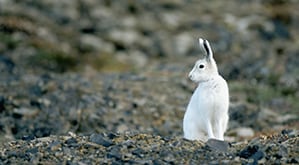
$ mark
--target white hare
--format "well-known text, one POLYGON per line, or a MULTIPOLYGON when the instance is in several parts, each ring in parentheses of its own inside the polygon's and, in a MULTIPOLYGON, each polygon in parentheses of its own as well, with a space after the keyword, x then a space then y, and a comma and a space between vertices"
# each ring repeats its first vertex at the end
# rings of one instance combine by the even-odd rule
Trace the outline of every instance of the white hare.
POLYGON ((183 124, 184 138, 191 140, 200 140, 205 142, 209 139, 213 139, 224 140, 224 132, 226 131, 229 117, 228 118, 229 96, 228 87, 226 81, 219 75, 216 63, 213 57, 213 53, 208 41, 204 39, 199 38, 199 44, 205 52, 204 58, 198 60, 193 68, 189 74, 189 78, 194 82, 198 83, 198 86, 194 92, 187 107, 184 117, 183 124))

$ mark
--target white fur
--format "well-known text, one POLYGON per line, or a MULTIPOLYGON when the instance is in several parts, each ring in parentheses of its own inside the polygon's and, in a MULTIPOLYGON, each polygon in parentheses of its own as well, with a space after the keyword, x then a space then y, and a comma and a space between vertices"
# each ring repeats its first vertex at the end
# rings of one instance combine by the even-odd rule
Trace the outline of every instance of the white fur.
POLYGON ((229 118, 228 115, 229 100, 229 96, 228 87, 226 81, 219 75, 216 63, 213 57, 213 53, 208 41, 200 38, 199 43, 201 47, 206 53, 204 58, 198 60, 193 68, 189 74, 189 78, 194 82, 198 83, 198 86, 194 92, 187 107, 184 118, 183 123, 184 138, 191 140, 200 140, 205 142, 211 138, 220 140, 224 140, 224 132, 226 131, 229 118))

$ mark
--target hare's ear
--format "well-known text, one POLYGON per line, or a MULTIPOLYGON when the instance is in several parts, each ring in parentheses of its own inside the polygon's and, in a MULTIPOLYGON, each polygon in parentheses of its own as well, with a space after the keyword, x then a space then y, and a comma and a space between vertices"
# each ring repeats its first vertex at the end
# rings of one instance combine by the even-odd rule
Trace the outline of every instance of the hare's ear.
POLYGON ((206 39, 199 38, 199 44, 202 49, 206 54, 205 56, 207 60, 212 60, 213 58, 213 53, 209 43, 206 39))

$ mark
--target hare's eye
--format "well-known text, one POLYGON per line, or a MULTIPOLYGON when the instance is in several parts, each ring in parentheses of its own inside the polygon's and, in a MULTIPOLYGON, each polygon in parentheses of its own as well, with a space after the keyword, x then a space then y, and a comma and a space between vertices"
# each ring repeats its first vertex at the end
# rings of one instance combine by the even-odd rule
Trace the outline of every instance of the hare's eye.
POLYGON ((204 68, 204 64, 203 66, 202 64, 197 67, 201 69, 204 68))

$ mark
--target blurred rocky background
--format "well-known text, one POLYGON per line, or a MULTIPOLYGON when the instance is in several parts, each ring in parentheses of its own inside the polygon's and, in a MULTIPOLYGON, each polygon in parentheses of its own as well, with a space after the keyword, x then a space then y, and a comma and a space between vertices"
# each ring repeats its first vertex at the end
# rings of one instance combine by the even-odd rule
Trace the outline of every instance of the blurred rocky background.
POLYGON ((171 137, 182 137, 182 120, 186 106, 196 84, 188 81, 186 76, 201 53, 198 47, 198 36, 209 40, 214 51, 219 70, 229 84, 231 98, 229 128, 226 135, 228 141, 249 140, 262 134, 270 134, 299 128, 299 12, 299 2, 282 0, 256 1, 233 0, 229 1, 165 0, 156 1, 144 0, 72 0, 0 0, 0 142, 21 139, 31 139, 53 135, 63 135, 70 131, 79 134, 87 134, 107 132, 136 132, 171 137))

